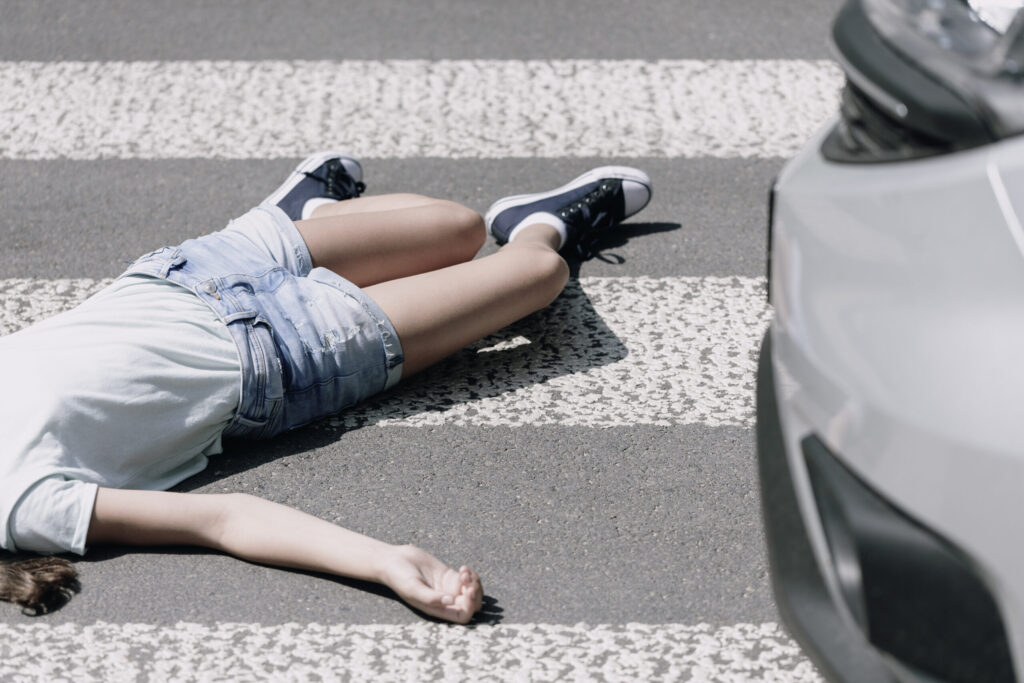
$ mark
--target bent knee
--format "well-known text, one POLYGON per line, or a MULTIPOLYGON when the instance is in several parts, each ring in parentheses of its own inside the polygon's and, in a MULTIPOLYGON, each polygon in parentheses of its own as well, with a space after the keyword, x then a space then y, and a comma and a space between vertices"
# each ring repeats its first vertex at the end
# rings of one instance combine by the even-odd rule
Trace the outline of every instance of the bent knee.
POLYGON ((483 245, 486 237, 486 233, 482 216, 475 211, 454 201, 444 200, 436 200, 435 209, 441 213, 441 219, 443 223, 450 232, 450 237, 465 254, 467 260, 473 256, 483 245))
POLYGON ((546 250, 538 255, 537 266, 540 271, 541 278, 547 288, 552 292, 551 297, 552 301, 563 290, 568 281, 570 272, 568 264, 560 254, 551 250, 546 250))
POLYGON ((568 281, 569 275, 569 267, 565 260, 556 252, 549 248, 538 245, 536 248, 510 250, 506 253, 512 254, 520 260, 519 267, 530 283, 528 290, 533 307, 537 309, 547 306, 561 293, 568 281))

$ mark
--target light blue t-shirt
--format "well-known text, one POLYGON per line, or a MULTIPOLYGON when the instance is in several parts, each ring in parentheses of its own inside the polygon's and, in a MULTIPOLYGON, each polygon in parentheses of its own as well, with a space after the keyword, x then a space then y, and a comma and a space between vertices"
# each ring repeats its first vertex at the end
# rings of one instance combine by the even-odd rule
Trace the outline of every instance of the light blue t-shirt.
POLYGON ((97 487, 164 490, 205 468, 208 456, 221 452, 221 434, 231 420, 239 403, 241 374, 237 348, 225 326, 201 300, 185 288, 165 280, 136 276, 118 280, 76 308, 0 339, 0 436, 0 547, 10 550, 83 553, 97 487))

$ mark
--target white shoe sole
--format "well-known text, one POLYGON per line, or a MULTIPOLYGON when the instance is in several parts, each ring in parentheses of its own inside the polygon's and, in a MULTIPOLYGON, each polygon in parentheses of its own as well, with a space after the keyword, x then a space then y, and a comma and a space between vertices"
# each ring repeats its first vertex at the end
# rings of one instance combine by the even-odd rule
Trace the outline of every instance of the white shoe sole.
POLYGON ((545 192, 516 195, 503 198, 495 202, 488 210, 485 215, 485 223, 488 234, 494 236, 491 232, 491 226, 494 219, 500 213, 505 210, 558 195, 568 191, 578 186, 608 178, 614 178, 633 181, 645 186, 648 191, 647 201, 640 207, 626 216, 625 219, 636 213, 646 206, 652 195, 650 177, 645 173, 636 168, 621 166, 605 166, 593 169, 581 175, 562 186, 553 190, 545 192))
POLYGON ((283 184, 261 202, 261 206, 278 204, 305 176, 306 172, 311 172, 332 158, 340 158, 347 171, 359 183, 362 179, 362 169, 358 160, 339 151, 329 151, 310 156, 303 160, 288 177, 283 184), (358 175, 351 172, 352 165, 358 171, 358 175))

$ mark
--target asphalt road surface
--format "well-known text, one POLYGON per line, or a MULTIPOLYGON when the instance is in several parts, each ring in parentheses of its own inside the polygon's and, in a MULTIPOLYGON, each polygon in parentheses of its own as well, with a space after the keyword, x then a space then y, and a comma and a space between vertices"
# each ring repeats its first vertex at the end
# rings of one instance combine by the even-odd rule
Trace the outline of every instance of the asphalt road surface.
POLYGON ((323 147, 349 149, 363 158, 369 192, 410 191, 454 199, 483 212, 496 197, 554 187, 594 165, 621 163, 646 169, 656 187, 651 205, 603 245, 604 258, 584 262, 561 301, 357 410, 263 444, 236 442, 178 490, 252 492, 393 542, 420 544, 451 563, 475 566, 489 598, 475 629, 432 624, 374 586, 272 569, 201 551, 96 548, 77 562, 84 588, 62 611, 35 620, 0 607, 0 679, 394 679, 817 680, 813 669, 777 623, 762 537, 754 456, 753 399, 755 346, 770 316, 763 293, 766 189, 786 158, 834 110, 839 74, 828 61, 828 30, 837 0, 574 0, 477 3, 457 0, 349 2, 6 2, 0 4, 0 331, 10 331, 80 301, 142 252, 220 227, 271 192, 304 154, 323 147))

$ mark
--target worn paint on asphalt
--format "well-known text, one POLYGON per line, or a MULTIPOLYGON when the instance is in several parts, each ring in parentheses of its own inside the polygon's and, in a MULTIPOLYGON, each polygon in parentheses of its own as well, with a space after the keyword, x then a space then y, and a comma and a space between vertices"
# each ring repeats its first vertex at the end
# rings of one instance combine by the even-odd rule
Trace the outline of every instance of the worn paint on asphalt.
POLYGON ((278 626, 238 623, 207 625, 182 623, 169 627, 135 624, 97 623, 90 625, 0 625, 0 678, 12 681, 28 680, 121 681, 150 680, 266 680, 479 681, 559 681, 564 680, 741 682, 818 683, 821 679, 793 641, 774 623, 721 626, 672 624, 585 625, 517 624, 468 628, 426 623, 407 625, 355 625, 287 624, 278 626))

